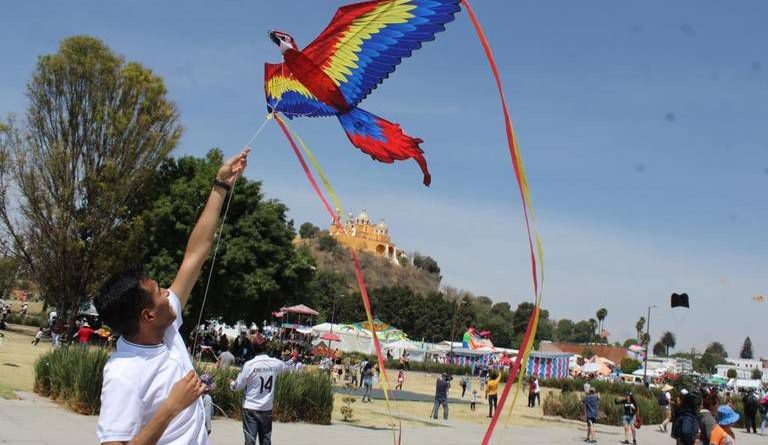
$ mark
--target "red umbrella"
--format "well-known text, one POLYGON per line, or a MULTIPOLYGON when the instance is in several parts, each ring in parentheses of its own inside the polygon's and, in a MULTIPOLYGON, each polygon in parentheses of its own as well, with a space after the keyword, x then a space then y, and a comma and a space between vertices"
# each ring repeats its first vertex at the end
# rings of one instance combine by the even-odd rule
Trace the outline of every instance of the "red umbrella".
POLYGON ((341 341, 341 338, 337 335, 333 333, 329 332, 323 334, 320 338, 321 340, 334 341, 341 341))

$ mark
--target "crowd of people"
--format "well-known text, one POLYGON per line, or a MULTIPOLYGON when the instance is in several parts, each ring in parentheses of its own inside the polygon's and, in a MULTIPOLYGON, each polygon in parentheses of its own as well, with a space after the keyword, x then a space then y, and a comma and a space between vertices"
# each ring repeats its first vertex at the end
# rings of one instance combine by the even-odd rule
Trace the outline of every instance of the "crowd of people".
MULTIPOLYGON (((729 392, 723 392, 718 388, 702 386, 690 389, 679 388, 673 396, 671 387, 665 387, 659 394, 658 403, 665 415, 657 431, 664 434, 669 433, 672 440, 678 445, 733 445, 737 442, 735 428, 739 420, 743 418, 747 434, 757 434, 757 417, 761 419, 760 434, 765 435, 765 427, 768 420, 768 397, 757 390, 744 391, 740 396, 744 413, 737 412, 734 402, 735 397, 729 392)), ((616 398, 613 403, 621 405, 623 412, 622 421, 624 429, 624 437, 623 444, 638 444, 638 431, 642 425, 642 417, 637 401, 632 393, 628 392, 625 396, 616 398)), ((600 397, 595 388, 585 384, 585 393, 582 399, 583 413, 587 426, 586 443, 597 443, 595 424, 603 414, 600 410, 600 397)))

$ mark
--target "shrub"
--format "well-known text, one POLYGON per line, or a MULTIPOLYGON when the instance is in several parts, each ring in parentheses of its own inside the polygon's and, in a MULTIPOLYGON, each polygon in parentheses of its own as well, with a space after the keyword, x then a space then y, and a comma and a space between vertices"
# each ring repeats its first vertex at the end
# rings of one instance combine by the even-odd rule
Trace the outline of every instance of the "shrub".
POLYGON ((47 318, 43 315, 31 315, 9 314, 6 319, 6 322, 10 324, 16 324, 28 326, 41 327, 47 327, 47 318))
POLYGON ((624 374, 631 374, 638 369, 640 369, 642 366, 641 362, 632 358, 627 357, 621 360, 620 366, 621 370, 624 374))
POLYGON ((62 402, 79 413, 92 415, 98 413, 100 406, 100 397, 102 382, 102 370, 109 356, 106 350, 98 348, 81 349, 77 348, 60 348, 42 355, 35 364, 35 370, 36 374, 34 388, 36 392, 62 402))
POLYGON ((737 378, 737 371, 734 369, 728 369, 726 375, 728 379, 733 379, 737 378))
POLYGON ((277 380, 275 392, 275 399, 273 415, 275 420, 285 422, 304 421, 319 424, 330 424, 333 407, 333 387, 327 374, 319 371, 311 371, 307 372, 288 372, 281 375, 277 380))
MULTIPOLYGON (((34 391, 39 394, 60 401, 79 413, 92 415, 99 413, 103 368, 109 357, 109 350, 98 348, 83 349, 71 347, 56 349, 42 355, 35 364, 35 374, 34 391)), ((333 407, 333 389, 328 375, 318 372, 287 372, 278 377, 275 387, 274 416, 275 420, 284 422, 299 421, 322 424, 330 424, 333 407)), ((243 393, 231 391, 229 381, 235 379, 239 371, 233 367, 227 370, 219 370, 214 373, 215 389, 211 395, 218 412, 222 412, 228 417, 239 419, 242 411, 243 393)))

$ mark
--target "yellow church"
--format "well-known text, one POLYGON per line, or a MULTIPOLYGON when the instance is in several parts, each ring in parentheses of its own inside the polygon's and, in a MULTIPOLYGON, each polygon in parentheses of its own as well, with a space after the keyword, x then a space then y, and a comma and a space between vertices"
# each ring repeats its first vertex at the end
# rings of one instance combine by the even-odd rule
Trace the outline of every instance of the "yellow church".
POLYGON ((382 219, 377 225, 372 223, 365 209, 355 218, 351 212, 345 220, 337 208, 337 213, 341 222, 344 226, 344 231, 342 231, 332 223, 329 228, 329 232, 339 243, 357 250, 368 252, 381 256, 389 260, 396 265, 400 265, 399 258, 403 257, 407 258, 406 252, 398 250, 395 244, 391 240, 388 227, 382 219))

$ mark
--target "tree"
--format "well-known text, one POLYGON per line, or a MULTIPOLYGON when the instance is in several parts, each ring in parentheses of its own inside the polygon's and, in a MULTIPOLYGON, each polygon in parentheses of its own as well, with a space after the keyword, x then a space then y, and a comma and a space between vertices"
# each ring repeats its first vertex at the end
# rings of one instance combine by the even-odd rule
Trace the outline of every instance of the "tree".
POLYGON ((744 342, 740 353, 740 358, 743 359, 748 359, 750 360, 754 358, 752 343, 750 337, 747 337, 744 342))
POLYGON ((595 354, 592 348, 588 346, 581 351, 581 355, 586 359, 590 359, 595 356, 595 354))
POLYGON ((630 358, 625 358, 621 360, 620 366, 622 373, 627 374, 631 374, 636 370, 641 368, 641 362, 637 360, 630 358))
POLYGON ((433 274, 439 275, 441 271, 436 260, 429 256, 423 256, 418 253, 415 253, 413 262, 414 266, 418 268, 426 271, 433 274))
POLYGON ((557 324, 555 332, 555 336, 558 341, 571 341, 573 337, 573 333, 575 324, 572 320, 566 319, 562 319, 557 322, 557 324))
MULTIPOLYGON (((295 249, 292 242, 296 232, 286 217, 287 206, 275 200, 264 200, 260 182, 241 177, 236 184, 229 207, 228 218, 224 226, 204 313, 205 318, 219 318, 229 323, 241 320, 259 322, 269 317, 270 313, 283 305, 307 302, 307 296, 313 289, 312 285, 314 262, 307 249, 295 249)), ((146 249, 138 261, 146 266, 147 272, 164 286, 170 284, 182 260, 187 239, 197 219, 200 207, 210 193, 211 181, 224 158, 220 150, 211 150, 205 158, 187 157, 166 160, 157 173, 148 208, 138 216, 146 249)), ((206 283, 212 266, 211 262, 207 262, 192 293, 186 310, 196 318, 200 312, 206 283)))
POLYGON ((756 369, 758 368, 754 369, 753 370, 751 376, 753 380, 762 380, 763 375, 763 371, 760 369, 756 369))
POLYGON ((132 256, 130 241, 140 241, 131 235, 133 211, 142 204, 142 196, 156 168, 175 146, 182 132, 175 105, 168 100, 162 79, 138 63, 126 62, 97 39, 85 36, 75 36, 62 40, 57 53, 40 57, 27 89, 29 103, 24 120, 20 123, 13 119, 6 123, 0 136, 0 225, 15 257, 22 262, 30 277, 40 287, 46 303, 55 306, 61 315, 67 312, 72 316, 83 299, 93 294, 100 282, 123 262, 123 258, 132 256))
POLYGON ((622 345, 622 347, 626 349, 627 348, 636 344, 637 344, 638 340, 634 338, 628 338, 630 339, 626 339, 622 345))
POLYGON ((304 222, 300 227, 299 232, 300 238, 305 239, 314 238, 320 231, 319 227, 316 226, 309 222, 304 222))
POLYGON ((339 246, 338 243, 334 237, 327 233, 324 233, 318 236, 317 243, 318 249, 322 251, 333 252, 337 250, 339 246))
POLYGON ((646 321, 645 317, 640 317, 640 318, 636 323, 635 328, 637 333, 637 337, 635 337, 639 340, 643 338, 643 332, 646 322, 646 321))
POLYGON ((668 349, 664 345, 661 341, 654 344, 653 349, 653 354, 656 356, 667 356, 668 349))
POLYGON ((6 298, 10 290, 15 284, 19 267, 18 261, 14 257, 8 256, 0 257, 0 298, 6 298))
POLYGON ((728 357, 727 351, 722 343, 718 342, 711 342, 705 350, 705 354, 710 354, 724 358, 728 357))
POLYGON ((674 334, 670 332, 665 332, 662 336, 660 341, 662 345, 667 349, 665 355, 668 356, 669 354, 669 349, 673 349, 676 345, 676 339, 674 334))
POLYGON ((594 328, 592 324, 588 321, 578 321, 574 326, 572 341, 579 343, 587 343, 591 342, 594 336, 594 328))
POLYGON ((601 334, 603 329, 604 329, 604 321, 608 314, 608 312, 606 308, 601 308, 596 312, 596 316, 599 324, 598 325, 598 334, 601 334))
POLYGON ((726 375, 728 379, 733 379, 737 378, 738 374, 736 370, 734 369, 728 369, 726 375))

